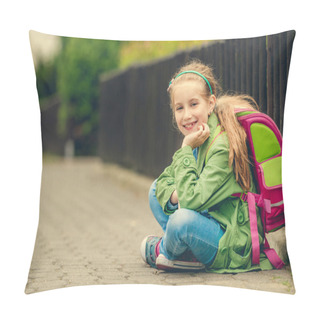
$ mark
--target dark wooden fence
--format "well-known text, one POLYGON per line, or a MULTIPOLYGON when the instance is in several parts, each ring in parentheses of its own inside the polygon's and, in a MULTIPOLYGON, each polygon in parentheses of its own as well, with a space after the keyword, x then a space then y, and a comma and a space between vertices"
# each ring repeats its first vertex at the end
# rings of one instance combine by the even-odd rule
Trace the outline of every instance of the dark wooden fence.
POLYGON ((171 160, 173 154, 181 144, 182 137, 173 126, 172 115, 166 90, 173 73, 188 60, 196 58, 213 66, 215 75, 224 91, 250 94, 256 99, 262 111, 270 115, 282 131, 284 107, 289 66, 295 32, 290 31, 279 34, 255 38, 218 41, 193 50, 180 52, 171 57, 148 64, 135 66, 117 74, 101 78, 100 87, 100 114, 98 150, 99 156, 105 161, 115 162, 150 176, 156 177, 171 160))

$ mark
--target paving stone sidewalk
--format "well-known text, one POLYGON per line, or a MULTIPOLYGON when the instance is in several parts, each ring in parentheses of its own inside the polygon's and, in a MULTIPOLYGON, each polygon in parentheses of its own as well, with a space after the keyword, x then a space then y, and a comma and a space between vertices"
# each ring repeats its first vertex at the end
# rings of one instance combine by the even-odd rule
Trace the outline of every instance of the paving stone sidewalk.
POLYGON ((202 272, 164 272, 151 268, 143 262, 140 256, 140 243, 147 234, 162 235, 161 229, 153 217, 148 204, 148 189, 152 182, 151 179, 115 165, 102 163, 98 158, 78 158, 73 160, 58 159, 45 161, 43 165, 39 225, 33 257, 25 292, 29 294, 52 289, 83 285, 132 284, 185 285, 211 285, 235 287, 294 294, 294 287, 290 267, 279 270, 233 274, 217 274, 202 272))

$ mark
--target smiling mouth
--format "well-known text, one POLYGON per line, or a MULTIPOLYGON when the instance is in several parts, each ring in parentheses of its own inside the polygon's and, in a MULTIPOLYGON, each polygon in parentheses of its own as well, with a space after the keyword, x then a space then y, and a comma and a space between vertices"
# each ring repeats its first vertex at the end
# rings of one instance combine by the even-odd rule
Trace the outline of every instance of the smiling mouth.
POLYGON ((194 121, 194 122, 186 124, 187 125, 183 125, 183 126, 186 130, 190 130, 193 129, 197 122, 198 121, 194 121))

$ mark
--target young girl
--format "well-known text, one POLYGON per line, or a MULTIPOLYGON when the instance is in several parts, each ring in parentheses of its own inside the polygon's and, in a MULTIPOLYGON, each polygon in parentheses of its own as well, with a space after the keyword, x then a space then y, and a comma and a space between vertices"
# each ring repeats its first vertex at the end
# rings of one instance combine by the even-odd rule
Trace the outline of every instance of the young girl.
MULTIPOLYGON (((150 207, 156 219, 164 231, 163 237, 147 236, 141 243, 141 253, 143 260, 153 267, 164 270, 181 269, 209 269, 215 272, 237 272, 258 269, 271 269, 273 267, 262 252, 260 256, 260 266, 251 264, 251 235, 247 203, 231 194, 251 191, 255 193, 255 186, 252 179, 246 142, 246 133, 236 118, 233 108, 246 108, 259 109, 254 100, 248 96, 223 96, 216 99, 216 83, 211 69, 199 62, 191 62, 180 69, 175 75, 168 88, 174 118, 178 128, 184 136, 181 148, 174 153, 172 162, 151 186, 149 195, 150 207)), ((263 243, 261 219, 258 213, 259 242, 263 243)))

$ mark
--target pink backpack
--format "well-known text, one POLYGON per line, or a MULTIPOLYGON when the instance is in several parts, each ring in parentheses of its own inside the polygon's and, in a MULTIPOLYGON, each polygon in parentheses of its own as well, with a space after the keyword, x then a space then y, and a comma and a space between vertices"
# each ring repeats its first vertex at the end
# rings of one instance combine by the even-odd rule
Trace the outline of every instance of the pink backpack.
MULTIPOLYGON (((260 264, 260 249, 255 205, 261 208, 261 217, 264 230, 264 234, 279 229, 285 225, 281 172, 282 156, 282 139, 280 131, 274 122, 268 115, 254 110, 246 109, 236 109, 235 111, 239 121, 247 133, 247 139, 250 157, 253 164, 254 174, 256 180, 257 194, 251 192, 239 194, 232 194, 248 202, 249 213, 252 242, 252 264, 260 264)), ((271 249, 265 236, 265 241, 263 250, 269 260, 275 268, 280 269, 285 265, 274 249, 271 249)))

